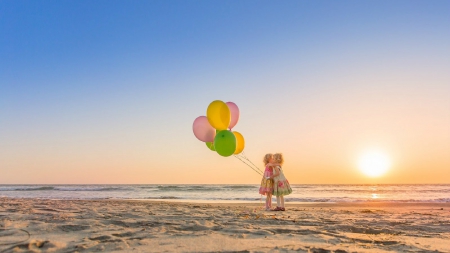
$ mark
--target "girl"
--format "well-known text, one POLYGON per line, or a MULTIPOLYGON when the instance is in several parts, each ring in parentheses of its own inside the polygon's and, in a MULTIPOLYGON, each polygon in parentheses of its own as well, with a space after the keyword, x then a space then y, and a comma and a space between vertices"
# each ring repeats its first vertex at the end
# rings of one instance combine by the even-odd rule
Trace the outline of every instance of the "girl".
POLYGON ((272 156, 273 155, 269 153, 264 156, 263 161, 266 166, 261 183, 259 191, 260 194, 265 195, 266 195, 266 200, 265 205, 266 211, 271 211, 272 193, 274 188, 273 187, 273 179, 271 178, 273 175, 273 170, 271 166, 268 166, 269 163, 274 162, 272 156))
POLYGON ((274 166, 274 171, 272 176, 270 177, 274 179, 273 184, 273 195, 275 195, 277 199, 277 207, 272 211, 285 211, 284 196, 284 195, 288 195, 293 192, 288 181, 285 177, 282 169, 280 165, 282 165, 284 161, 283 156, 281 153, 275 153, 277 154, 273 155, 273 159, 274 163, 270 163, 266 165, 270 166, 274 166))

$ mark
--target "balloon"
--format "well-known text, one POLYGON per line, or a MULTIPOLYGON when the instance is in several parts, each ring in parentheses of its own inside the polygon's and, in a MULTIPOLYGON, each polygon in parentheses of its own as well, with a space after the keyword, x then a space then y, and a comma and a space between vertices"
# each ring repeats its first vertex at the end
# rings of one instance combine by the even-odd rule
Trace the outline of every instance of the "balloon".
POLYGON ((209 122, 211 126, 218 130, 225 130, 229 127, 231 117, 230 110, 227 105, 223 102, 219 100, 214 100, 216 101, 211 102, 207 109, 207 117, 209 122))
POLYGON ((239 132, 235 131, 232 133, 235 135, 236 141, 236 151, 235 149, 234 154, 238 154, 242 152, 244 149, 245 145, 245 141, 243 136, 239 132))
POLYGON ((216 132, 214 128, 210 125, 208 120, 206 116, 198 116, 194 121, 193 126, 193 130, 194 134, 200 141, 207 142, 213 142, 216 132))
POLYGON ((212 151, 215 151, 214 143, 212 142, 205 142, 207 147, 212 151))
POLYGON ((218 132, 215 137, 214 140, 214 146, 216 150, 217 153, 222 156, 227 157, 233 155, 236 149, 236 138, 234 134, 230 131, 226 130, 221 130, 223 131, 218 132))
POLYGON ((227 102, 226 104, 228 107, 230 111, 231 117, 230 123, 228 127, 231 130, 237 123, 239 119, 240 114, 238 106, 235 103, 231 102, 227 102))

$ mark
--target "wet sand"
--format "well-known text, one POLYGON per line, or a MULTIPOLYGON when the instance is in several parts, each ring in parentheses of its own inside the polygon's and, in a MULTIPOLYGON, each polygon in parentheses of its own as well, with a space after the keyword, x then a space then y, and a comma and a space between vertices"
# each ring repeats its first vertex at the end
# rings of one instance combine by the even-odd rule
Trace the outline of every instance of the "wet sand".
POLYGON ((269 212, 263 210, 262 203, 253 204, 235 203, 194 203, 129 200, 56 200, 0 198, 0 252, 76 252, 215 252, 219 251, 266 252, 433 252, 450 252, 450 203, 321 203, 287 204, 287 212, 269 212))

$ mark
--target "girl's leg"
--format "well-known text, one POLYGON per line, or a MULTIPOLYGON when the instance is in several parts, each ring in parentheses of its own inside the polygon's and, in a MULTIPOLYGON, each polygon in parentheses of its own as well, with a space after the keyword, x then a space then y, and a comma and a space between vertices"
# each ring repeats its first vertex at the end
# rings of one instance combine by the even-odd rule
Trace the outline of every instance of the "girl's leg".
POLYGON ((284 208, 285 206, 284 200, 284 196, 280 196, 280 201, 281 203, 280 207, 284 208))
POLYGON ((268 202, 266 203, 268 203, 267 208, 269 208, 270 209, 272 205, 272 194, 268 194, 267 196, 268 200, 267 198, 268 202))
POLYGON ((281 204, 280 201, 281 203, 280 196, 278 196, 276 197, 277 201, 277 207, 281 207, 281 204))

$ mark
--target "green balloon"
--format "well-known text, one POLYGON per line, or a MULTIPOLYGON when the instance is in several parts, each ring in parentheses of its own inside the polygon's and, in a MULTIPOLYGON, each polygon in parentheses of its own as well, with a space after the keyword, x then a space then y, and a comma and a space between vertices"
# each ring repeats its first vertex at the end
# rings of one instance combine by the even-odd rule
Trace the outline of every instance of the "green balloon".
POLYGON ((217 153, 222 156, 227 157, 233 155, 236 149, 236 138, 234 134, 231 131, 227 130, 222 130, 217 133, 214 140, 214 146, 216 150, 217 153))
POLYGON ((212 142, 205 142, 207 147, 212 151, 215 151, 214 143, 212 142))

